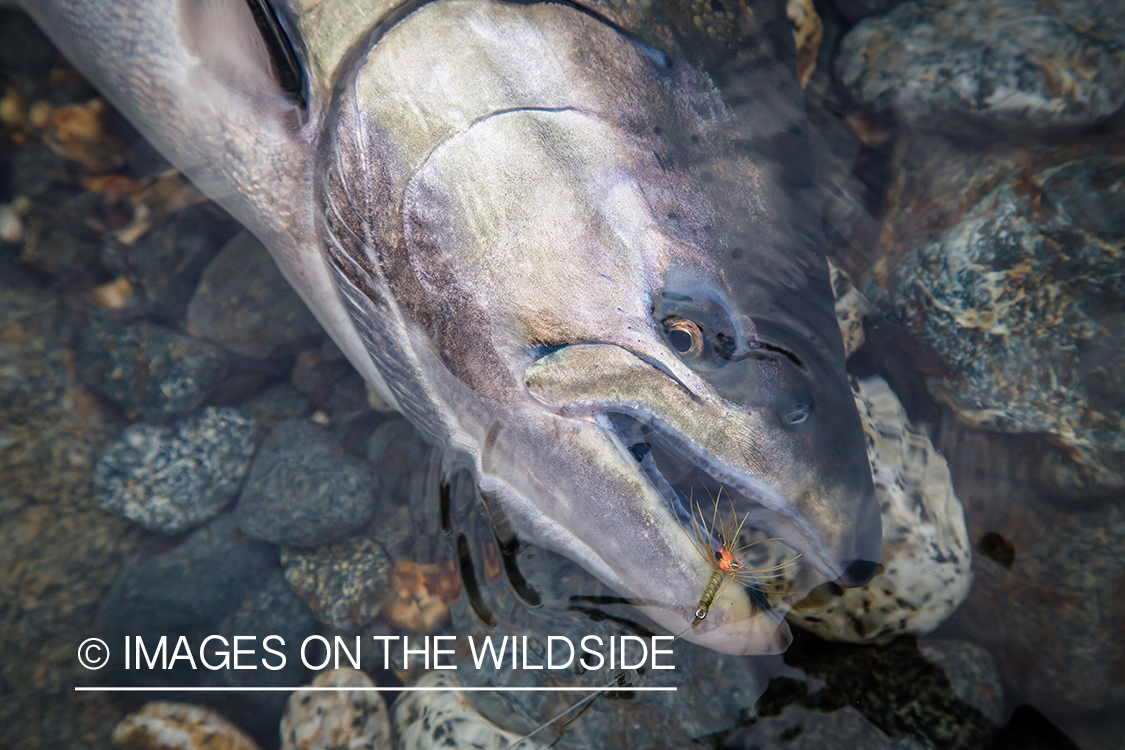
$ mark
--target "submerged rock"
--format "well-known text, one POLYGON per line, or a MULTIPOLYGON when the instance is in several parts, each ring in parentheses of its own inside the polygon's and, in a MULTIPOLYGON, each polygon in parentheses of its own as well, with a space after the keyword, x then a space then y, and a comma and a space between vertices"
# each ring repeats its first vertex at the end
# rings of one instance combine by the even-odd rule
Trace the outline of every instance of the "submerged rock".
POLYGON ((310 416, 313 411, 313 404, 306 396, 298 391, 289 383, 284 381, 275 383, 253 394, 240 404, 240 409, 259 421, 271 426, 286 420, 310 416))
POLYGON ((779 715, 759 718, 750 726, 729 737, 722 745, 723 750, 821 750, 825 748, 847 748, 851 750, 926 750, 929 746, 913 739, 891 739, 870 722, 857 710, 847 706, 828 713, 812 710, 796 705, 788 705, 779 715))
MULTIPOLYGON (((464 693, 456 691, 404 693, 393 707, 394 727, 398 738, 396 750, 427 750, 435 746, 481 750, 534 750, 543 747, 532 740, 521 740, 520 735, 504 730, 475 711, 464 693)), ((431 673, 419 680, 418 685, 423 687, 458 686, 457 681, 448 674, 431 673)))
POLYGON ((989 720, 995 724, 1000 724, 1004 714, 1004 696, 999 672, 994 658, 988 650, 975 643, 952 639, 935 639, 919 642, 919 649, 924 659, 942 668, 955 694, 965 703, 978 710, 989 720))
MULTIPOLYGON (((94 632, 109 643, 123 643, 126 635, 144 638, 151 648, 163 636, 168 636, 170 650, 182 634, 193 644, 218 631, 219 624, 249 597, 257 593, 278 570, 275 550, 269 545, 249 539, 238 532, 232 514, 227 513, 190 532, 178 545, 169 548, 152 545, 135 555, 124 568, 103 601, 94 632)), ((208 678, 209 670, 192 670, 182 660, 169 670, 126 670, 122 660, 111 662, 107 670, 111 685, 195 685, 208 678)))
MULTIPOLYGON (((862 646, 828 643, 799 633, 783 657, 786 664, 803 673, 803 678, 786 675, 773 680, 755 708, 759 719, 790 715, 793 707, 831 715, 848 708, 856 710, 879 733, 873 737, 854 717, 843 717, 842 724, 858 734, 857 739, 875 743, 871 747, 910 747, 990 749, 996 728, 992 720, 963 698, 986 694, 996 683, 995 673, 987 674, 986 664, 970 666, 943 653, 936 661, 928 657, 913 638, 904 637, 884 646, 862 646), (879 745, 879 735, 889 739, 887 745, 879 745)), ((949 652, 958 645, 947 642, 937 648, 949 652)), ((776 720, 765 725, 776 729, 776 720)), ((807 719, 808 713, 796 712, 807 719)))
POLYGON ((346 633, 358 632, 377 617, 387 596, 391 578, 392 560, 378 543, 370 539, 350 537, 340 542, 312 551, 296 549, 282 549, 281 560, 287 581, 297 594, 313 611, 319 620, 333 628, 346 633))
MULTIPOLYGON (((374 691, 330 692, 297 690, 289 699, 280 727, 282 750, 390 750, 393 746, 387 707, 380 693, 374 691)), ((315 688, 338 687, 374 687, 374 682, 364 673, 354 669, 343 668, 326 671, 316 677, 310 685, 315 688)))
POLYGON ((320 346, 304 350, 299 353, 291 375, 292 385, 330 415, 346 415, 367 409, 367 389, 363 380, 332 341, 326 339, 320 346))
POLYGON ((227 356, 216 347, 148 322, 141 322, 124 326, 96 320, 81 333, 78 363, 78 374, 84 382, 129 412, 149 422, 166 422, 185 415, 202 405, 223 379, 227 370, 227 356))
POLYGON ((374 476, 365 462, 344 455, 337 450, 327 432, 309 420, 298 419, 283 422, 276 426, 262 445, 254 459, 235 511, 242 530, 250 536, 284 546, 317 547, 331 543, 362 527, 374 514, 377 485, 374 476))
POLYGON ((102 254, 102 263, 117 275, 127 278, 139 292, 138 304, 144 312, 161 320, 172 321, 180 319, 207 265, 223 245, 238 230, 238 224, 214 204, 187 207, 173 214, 164 226, 142 236, 132 244, 108 242, 102 254))
POLYGON ((1120 261, 1125 233, 1125 141, 1104 139, 1068 149, 1003 149, 970 153, 939 141, 926 140, 903 148, 899 166, 902 175, 892 192, 882 250, 886 254, 872 269, 864 288, 867 297, 937 356, 927 367, 929 391, 968 424, 1011 433, 1046 433, 1060 450, 1045 468, 1054 482, 1071 492, 1088 494, 1125 486, 1125 298, 1125 265, 1120 261))
POLYGON ((241 730, 216 711, 197 705, 159 701, 146 704, 139 712, 129 715, 114 730, 112 739, 115 746, 123 750, 258 750, 257 744, 241 730))
POLYGON ((234 353, 257 358, 270 358, 296 354, 304 345, 323 336, 323 330, 304 303, 283 277, 278 267, 259 240, 244 229, 227 242, 206 268, 187 308, 187 327, 194 336, 219 344, 234 353))
POLYGON ((130 426, 103 455, 95 467, 93 482, 95 497, 101 510, 118 513, 154 531, 167 534, 179 533, 215 515, 236 497, 249 468, 261 431, 258 424, 234 409, 209 407, 198 415, 169 428, 140 423, 130 426))
POLYGON ((1125 103, 1125 11, 1116 0, 1061 0, 1047 4, 1032 0, 940 0, 936 2, 906 2, 885 15, 864 20, 843 38, 836 62, 836 76, 862 108, 916 127, 959 134, 984 129, 1039 131, 1087 127, 1116 113, 1125 103))
POLYGON ((425 489, 426 475, 431 448, 409 422, 404 419, 392 419, 378 426, 368 438, 366 449, 367 459, 379 476, 379 523, 373 524, 370 533, 394 556, 408 555, 417 535, 416 524, 425 520, 412 517, 412 513, 419 513, 421 505, 418 501, 425 489))
POLYGON ((1125 657, 1125 631, 1119 626, 1125 610, 1125 511, 1116 496, 1100 502, 1072 503, 1043 492, 1028 475, 1023 447, 1007 436, 960 429, 953 439, 943 442, 957 472, 955 478, 965 500, 967 524, 974 543, 982 546, 989 541, 1000 550, 976 555, 974 586, 964 604, 941 632, 979 643, 993 654, 1012 703, 1023 702, 1055 715, 1110 709, 1125 704, 1125 683, 1121 678, 1125 657))

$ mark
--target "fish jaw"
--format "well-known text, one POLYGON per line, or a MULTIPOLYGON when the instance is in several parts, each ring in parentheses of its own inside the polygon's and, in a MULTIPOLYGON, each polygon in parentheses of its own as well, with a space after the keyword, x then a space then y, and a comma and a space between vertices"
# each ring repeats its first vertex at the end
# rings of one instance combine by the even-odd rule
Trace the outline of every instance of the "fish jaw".
MULTIPOLYGON (((695 493, 696 500, 725 488, 738 518, 771 532, 810 560, 822 573, 848 587, 869 581, 881 558, 882 534, 881 520, 868 465, 851 465, 819 454, 817 443, 788 428, 769 408, 731 404, 686 368, 654 367, 651 359, 612 344, 582 344, 562 348, 536 360, 526 370, 527 391, 546 407, 567 416, 593 419, 612 435, 620 453, 634 458, 633 471, 642 475, 673 512, 695 493), (833 474, 842 467, 846 474, 833 474)), ((853 438, 862 450, 863 433, 857 424, 853 438)))
POLYGON ((700 554, 660 493, 642 476, 638 476, 631 457, 623 453, 619 441, 594 420, 557 416, 533 405, 527 405, 498 421, 479 469, 483 490, 500 499, 506 517, 518 534, 571 559, 611 587, 671 635, 725 654, 740 655, 781 653, 792 639, 787 624, 777 611, 762 609, 743 587, 732 582, 722 588, 701 623, 694 617, 714 568, 700 554))

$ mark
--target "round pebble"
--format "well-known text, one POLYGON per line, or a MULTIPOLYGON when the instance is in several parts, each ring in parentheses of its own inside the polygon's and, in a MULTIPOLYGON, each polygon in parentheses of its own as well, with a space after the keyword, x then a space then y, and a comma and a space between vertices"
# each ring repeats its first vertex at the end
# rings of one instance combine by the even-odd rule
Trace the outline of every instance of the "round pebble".
POLYGON ((370 539, 351 537, 340 542, 312 551, 297 549, 282 549, 281 561, 288 582, 301 598, 314 612, 320 621, 333 628, 349 633, 356 633, 378 616, 388 592, 392 560, 378 543, 370 539))
POLYGON ((177 534, 215 515, 235 498, 249 469, 261 432, 259 424, 234 409, 208 407, 201 414, 169 427, 140 423, 130 426, 104 454, 95 466, 93 480, 95 499, 102 510, 117 513, 160 533, 177 534))
POLYGON ((283 546, 300 547, 319 547, 333 542, 362 527, 374 514, 377 484, 366 462, 343 455, 333 443, 328 432, 309 420, 298 419, 283 422, 276 426, 258 451, 236 507, 240 527, 247 535, 283 546))
MULTIPOLYGON (((297 690, 290 698, 280 725, 282 750, 390 750, 393 746, 387 707, 381 695, 373 691, 315 691, 297 690)), ((310 687, 374 687, 372 680, 364 673, 355 669, 341 668, 327 671, 317 676, 310 687)))

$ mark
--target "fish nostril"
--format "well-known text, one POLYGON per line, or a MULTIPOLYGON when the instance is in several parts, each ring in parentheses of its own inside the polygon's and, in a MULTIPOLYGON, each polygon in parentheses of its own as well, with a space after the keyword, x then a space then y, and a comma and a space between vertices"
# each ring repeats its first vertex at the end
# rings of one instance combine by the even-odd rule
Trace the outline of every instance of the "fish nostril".
POLYGON ((805 403, 800 403, 795 406, 786 414, 785 418, 788 423, 792 425, 802 424, 808 420, 811 415, 812 409, 811 404, 805 403))
POLYGON ((840 583, 846 587, 855 587, 863 585, 867 583, 871 580, 881 567, 879 563, 867 560, 855 559, 846 565, 844 572, 840 578, 840 583))

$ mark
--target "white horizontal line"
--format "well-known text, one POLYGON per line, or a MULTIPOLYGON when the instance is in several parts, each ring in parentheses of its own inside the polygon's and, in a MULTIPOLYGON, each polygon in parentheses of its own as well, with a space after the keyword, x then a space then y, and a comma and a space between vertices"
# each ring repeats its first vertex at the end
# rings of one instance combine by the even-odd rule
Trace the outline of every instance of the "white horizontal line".
POLYGON ((678 687, 451 687, 438 686, 390 687, 330 687, 310 686, 288 687, 111 687, 88 687, 76 686, 74 691, 89 692, 237 692, 260 691, 285 692, 305 691, 316 692, 347 692, 356 691, 379 692, 441 692, 445 691, 482 692, 584 692, 617 691, 656 692, 678 691, 678 687))

